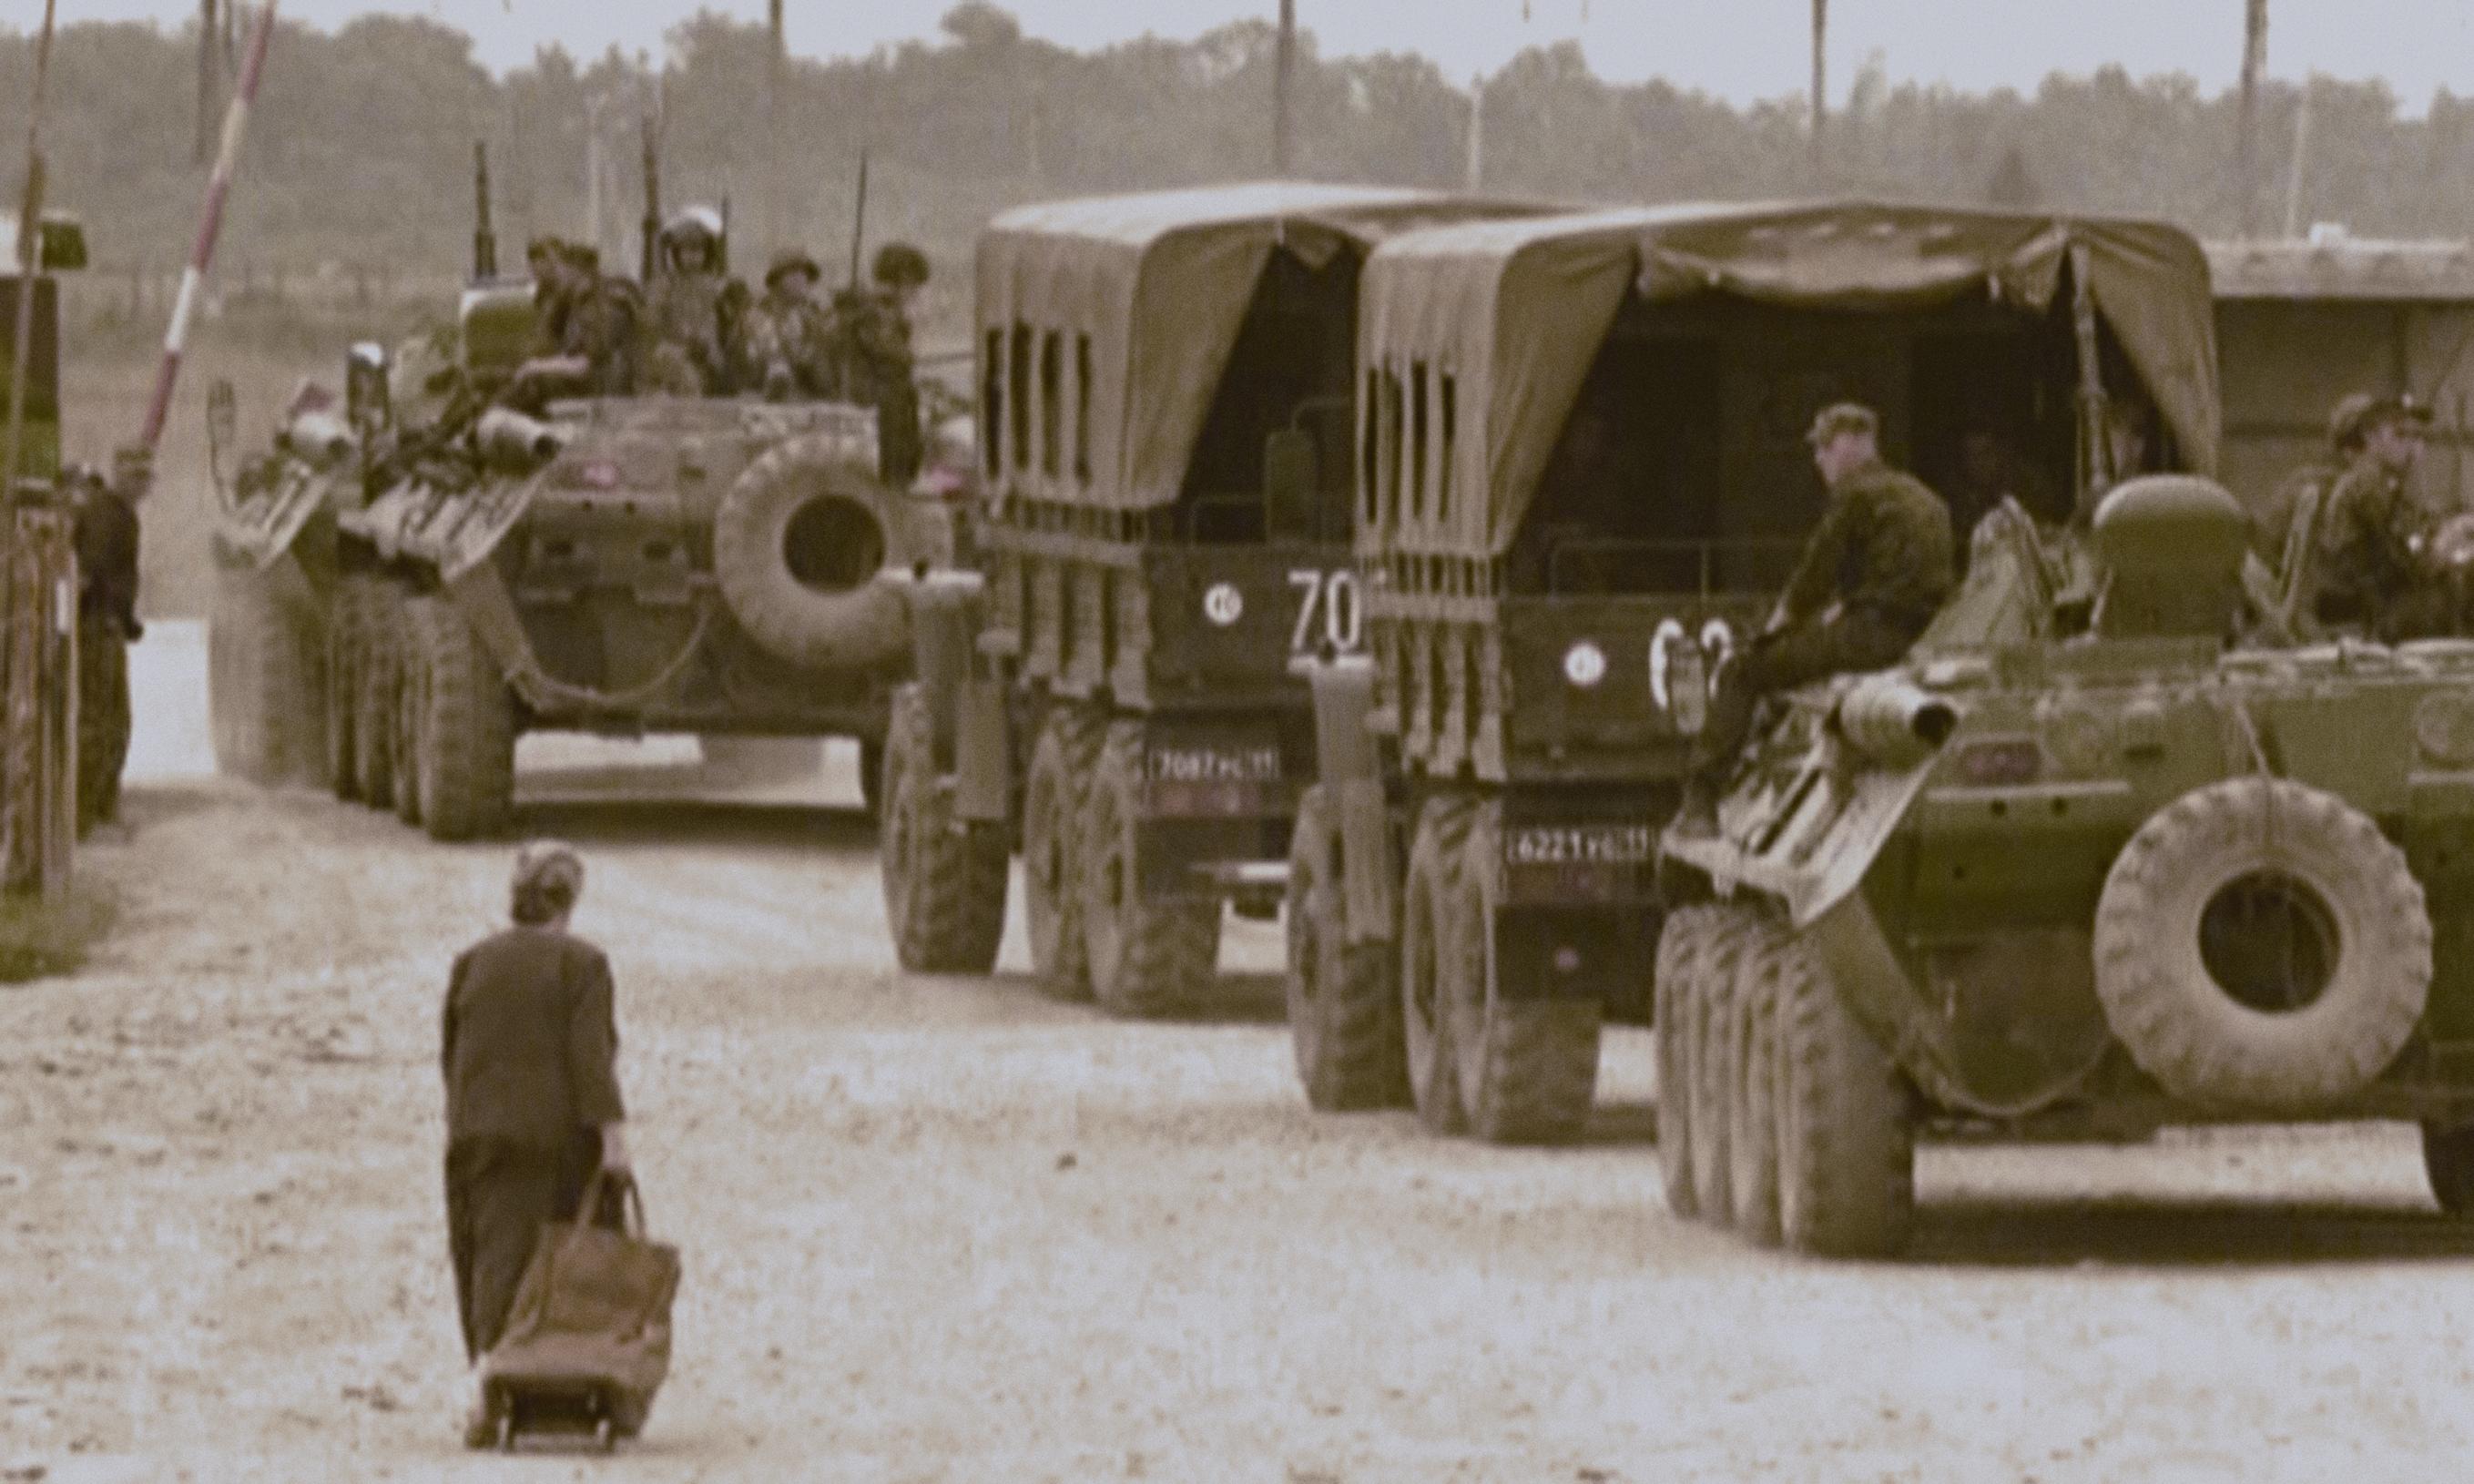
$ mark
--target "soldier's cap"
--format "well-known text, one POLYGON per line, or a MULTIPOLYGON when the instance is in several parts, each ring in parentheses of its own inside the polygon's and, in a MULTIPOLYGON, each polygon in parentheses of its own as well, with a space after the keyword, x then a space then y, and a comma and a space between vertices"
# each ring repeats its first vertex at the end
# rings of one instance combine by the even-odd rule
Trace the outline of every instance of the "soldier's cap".
POLYGON ((1807 435, 1807 442, 1818 450, 1840 436, 1850 434, 1878 436, 1880 425, 1878 414, 1865 405, 1850 401, 1830 405, 1817 414, 1807 435))
POLYGON ((2378 427, 2392 422, 2403 421, 2428 425, 2433 419, 2433 409, 2411 394, 2379 394, 2357 392, 2341 399, 2332 410, 2329 428, 2331 443, 2341 450, 2361 444, 2378 427))
POLYGON ((561 840, 544 839, 526 842, 517 853, 510 883, 515 892, 562 890, 570 901, 580 894, 585 873, 580 857, 572 846, 561 840))
POLYGON ((713 207, 697 205, 684 208, 672 216, 663 227, 662 234, 665 239, 677 239, 699 235, 717 241, 723 236, 723 222, 718 212, 713 207))
POLYGON ((872 275, 876 281, 891 286, 925 284, 931 277, 929 260, 923 252, 912 244, 897 241, 885 244, 875 255, 872 266, 872 275))
POLYGON ((803 252, 792 250, 776 254, 766 271, 764 283, 769 288, 776 286, 781 279, 794 273, 803 273, 813 280, 820 281, 823 276, 820 268, 813 258, 803 252))

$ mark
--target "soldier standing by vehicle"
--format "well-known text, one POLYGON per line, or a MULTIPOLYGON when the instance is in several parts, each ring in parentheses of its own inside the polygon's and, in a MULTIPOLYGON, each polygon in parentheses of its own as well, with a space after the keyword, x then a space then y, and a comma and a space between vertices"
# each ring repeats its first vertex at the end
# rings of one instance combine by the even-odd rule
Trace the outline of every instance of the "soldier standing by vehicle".
POLYGON ((1715 832, 1715 802, 1726 771, 1748 736, 1760 699, 1836 674, 1884 668, 1897 662, 1923 631, 1955 585, 1951 514, 1939 497, 1920 480, 1886 467, 1878 450, 1879 417, 1867 406, 1841 402, 1819 413, 1807 436, 1831 501, 1761 637, 1721 670, 1705 727, 1694 742, 1693 768, 1676 828, 1686 836, 1715 832))
POLYGON ((2428 554, 2438 520, 2414 498, 2408 481, 2419 459, 2431 410, 2409 396, 2372 399, 2363 405, 2340 407, 2354 414, 2339 432, 2358 449, 2347 468, 2330 490, 2312 534, 2316 561, 2314 611, 2324 623, 2362 625, 2380 641, 2391 643, 2446 634, 2455 627, 2446 590, 2436 579, 2428 554))
POLYGON ((880 249, 873 262, 874 290, 852 295, 838 317, 836 339, 845 396, 853 401, 878 411, 881 474, 889 483, 907 486, 919 471, 924 451, 912 339, 911 312, 932 273, 924 253, 907 242, 892 242, 880 249))
MULTIPOLYGON (((446 1089, 446 1199, 459 1311, 469 1359, 476 1361, 497 1343, 542 1226, 573 1219, 595 1168, 618 1175, 630 1170, 615 1060, 617 1046, 611 972, 602 950, 567 930, 583 883, 584 867, 571 846, 536 840, 518 852, 511 884, 513 925, 468 948, 453 963, 443 1013, 441 1058, 446 1089)), ((478 1403, 467 1425, 467 1444, 485 1448, 493 1438, 487 1406, 478 1403)))
POLYGON ((89 471, 81 480, 72 524, 81 586, 79 609, 77 826, 81 838, 99 823, 117 819, 121 778, 130 743, 132 709, 126 646, 144 633, 137 616, 140 531, 136 503, 145 494, 151 475, 151 457, 143 448, 121 450, 109 479, 89 471))
POLYGON ((644 370, 647 389, 684 396, 714 395, 725 389, 728 369, 724 347, 722 305, 726 281, 722 258, 722 223, 717 213, 705 207, 691 207, 673 218, 661 231, 659 271, 649 290, 646 323, 651 348, 644 370))
POLYGON ((744 355, 755 380, 768 399, 782 401, 795 396, 819 399, 837 395, 831 346, 833 331, 826 309, 813 297, 822 273, 813 258, 793 249, 777 255, 765 273, 765 293, 747 314, 744 355))

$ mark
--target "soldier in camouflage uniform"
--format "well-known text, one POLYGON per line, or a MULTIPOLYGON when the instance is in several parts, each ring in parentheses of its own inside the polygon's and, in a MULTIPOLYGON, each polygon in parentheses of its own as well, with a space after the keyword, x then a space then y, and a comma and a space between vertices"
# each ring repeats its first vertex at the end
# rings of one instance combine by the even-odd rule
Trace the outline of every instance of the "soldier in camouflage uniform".
POLYGON ((827 309, 813 295, 822 274, 813 257, 792 250, 776 255, 765 276, 765 293, 746 313, 743 353, 755 385, 773 401, 838 396, 832 353, 833 327, 827 309))
POLYGON ((684 396, 718 395, 728 390, 729 369, 722 311, 726 282, 722 260, 722 225, 716 212, 697 206, 680 212, 661 232, 659 272, 649 290, 645 327, 650 344, 643 371, 646 390, 684 396))
POLYGON ((596 249, 544 237, 528 247, 528 260, 536 281, 536 299, 544 354, 579 359, 587 365, 587 393, 595 396, 628 396, 636 390, 640 358, 639 328, 643 316, 642 296, 633 283, 602 274, 596 249))
POLYGON ((136 613, 140 535, 136 505, 151 481, 151 461, 144 449, 130 449, 118 454, 110 479, 89 471, 76 481, 73 537, 79 571, 77 829, 81 838, 99 823, 117 819, 121 780, 130 742, 132 715, 126 646, 144 633, 136 613))
POLYGON ((2388 644, 2448 634, 2457 628, 2451 596, 2430 561, 2430 547, 2440 520, 2415 499, 2408 481, 2419 459, 2431 410, 2408 397, 2375 399, 2352 409, 2344 440, 2357 448, 2350 464, 2329 491, 2310 535, 2313 550, 2313 611, 2323 624, 2359 626, 2388 644))
POLYGON ((874 289, 848 297, 838 309, 836 339, 845 396, 854 402, 876 409, 879 417, 881 476, 889 483, 907 486, 918 474, 925 453, 912 341, 911 312, 931 275, 926 255, 909 243, 895 242, 881 248, 873 262, 874 289))
POLYGON ((556 236, 545 235, 533 238, 527 245, 526 259, 533 284, 538 332, 537 354, 557 355, 565 336, 570 304, 570 278, 567 269, 567 245, 556 236))
POLYGON ((2253 548, 2276 572, 2284 572, 2294 553, 2289 550, 2297 518, 2315 524, 2332 488, 2361 451, 2366 416, 2379 401, 2373 394, 2357 392, 2341 399, 2332 409, 2328 426, 2329 451, 2291 471, 2268 497, 2254 521, 2253 548))
POLYGON ((1830 507, 1816 527, 1763 635, 1722 668, 1705 727, 1694 742, 1693 768, 1678 827, 1688 834, 1714 830, 1715 801, 1725 774, 1750 734, 1756 709, 1763 698, 1837 674, 1882 669, 1899 662, 1956 585, 1951 514, 1939 496, 1918 479, 1886 467, 1878 451, 1879 419, 1869 407, 1843 402, 1823 410, 1807 435, 1830 495, 1830 507))

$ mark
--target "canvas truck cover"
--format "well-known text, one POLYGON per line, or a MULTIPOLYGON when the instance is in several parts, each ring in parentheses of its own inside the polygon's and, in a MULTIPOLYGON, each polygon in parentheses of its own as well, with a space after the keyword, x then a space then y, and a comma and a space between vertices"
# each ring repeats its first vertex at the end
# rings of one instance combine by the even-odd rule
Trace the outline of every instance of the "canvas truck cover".
MULTIPOLYGON (((1359 527, 1361 547, 1421 554, 1495 557, 1508 551, 1580 388, 1628 295, 1660 304, 1713 294, 1776 304, 1886 312, 1984 295, 2039 312, 2052 304, 2074 248, 2085 247, 2096 304, 2196 471, 2212 471, 2221 428, 2207 261, 2195 240, 2163 224, 1864 204, 1680 206, 1467 224, 1394 237, 1370 255, 1361 293, 1360 366, 1419 359, 1451 370, 1458 406, 1483 413, 1454 422, 1442 499, 1381 502, 1382 523, 1359 527), (1484 498, 1450 498, 1453 487, 1484 498)), ((1361 405, 1361 437, 1376 409, 1361 405)))
POLYGON ((2338 234, 2315 240, 2239 241, 2212 242, 2205 247, 2217 298, 2229 301, 2350 301, 2367 303, 2474 302, 2474 241, 2377 241, 2338 234))
POLYGON ((1346 246, 1370 247, 1397 232, 1481 217, 1542 209, 1422 190, 1359 185, 1270 182, 1065 201, 1016 208, 997 216, 981 238, 976 262, 981 355, 1010 354, 1015 330, 1090 337, 1089 476, 1041 480, 1036 493, 1063 501, 1126 511, 1173 503, 1264 267, 1279 246, 1319 267, 1346 246))

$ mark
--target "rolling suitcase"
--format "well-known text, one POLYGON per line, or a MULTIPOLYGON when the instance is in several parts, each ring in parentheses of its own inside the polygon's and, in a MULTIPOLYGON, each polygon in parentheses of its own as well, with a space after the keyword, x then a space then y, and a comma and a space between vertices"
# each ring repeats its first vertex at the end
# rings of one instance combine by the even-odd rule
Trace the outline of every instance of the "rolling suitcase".
POLYGON ((511 1450, 526 1437, 591 1439, 606 1450, 641 1431, 670 1363, 671 1307, 680 1273, 677 1248, 646 1239, 642 1199, 632 1179, 597 1172, 587 1186, 575 1222, 546 1225, 518 1288, 503 1335, 481 1362, 484 1399, 501 1448, 511 1450), (606 1210, 617 1219, 606 1225, 595 1222, 606 1210))

